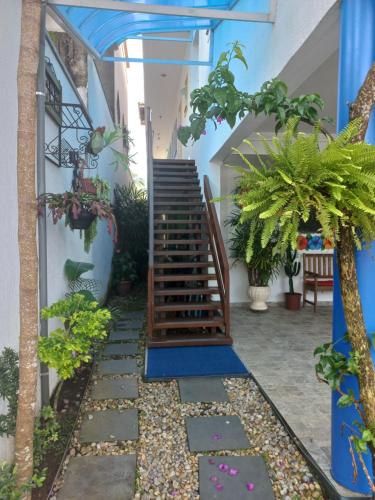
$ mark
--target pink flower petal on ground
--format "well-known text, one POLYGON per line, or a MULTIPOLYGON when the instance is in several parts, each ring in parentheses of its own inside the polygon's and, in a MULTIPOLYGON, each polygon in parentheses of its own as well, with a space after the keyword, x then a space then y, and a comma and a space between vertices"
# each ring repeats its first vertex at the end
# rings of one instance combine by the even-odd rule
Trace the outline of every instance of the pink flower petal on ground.
POLYGON ((232 476, 237 476, 239 471, 237 470, 239 469, 234 468, 230 468, 228 472, 229 475, 232 476))
POLYGON ((208 461, 209 464, 211 465, 215 465, 215 463, 216 463, 214 459, 210 458, 208 461))
POLYGON ((218 482, 215 486, 215 489, 219 492, 221 492, 223 489, 223 485, 219 483, 218 482))
POLYGON ((254 483, 249 482, 249 483, 246 484, 246 487, 249 492, 253 491, 254 489, 254 483))
POLYGON ((216 433, 212 435, 212 439, 215 440, 220 440, 222 439, 222 435, 218 433, 216 433))
POLYGON ((216 483, 218 481, 218 477, 213 475, 214 476, 210 476, 209 480, 214 483, 216 483))
POLYGON ((171 492, 171 496, 176 497, 178 493, 175 489, 174 491, 171 492))
POLYGON ((227 472, 229 470, 229 466, 227 464, 221 463, 218 467, 221 472, 227 472))

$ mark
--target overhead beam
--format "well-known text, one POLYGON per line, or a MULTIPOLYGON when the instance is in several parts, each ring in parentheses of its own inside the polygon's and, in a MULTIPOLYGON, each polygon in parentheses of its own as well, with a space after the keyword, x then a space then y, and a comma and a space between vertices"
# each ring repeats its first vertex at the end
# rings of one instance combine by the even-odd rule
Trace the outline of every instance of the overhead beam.
POLYGON ((211 66, 212 61, 185 60, 173 59, 144 58, 123 57, 110 56, 105 56, 101 57, 101 61, 113 62, 136 63, 155 64, 159 64, 166 65, 164 64, 177 65, 203 66, 211 66))
POLYGON ((128 12, 131 13, 139 13, 199 18, 204 19, 212 19, 251 22, 270 23, 274 22, 272 14, 264 13, 242 12, 230 10, 208 9, 210 8, 183 7, 164 5, 144 4, 114 0, 47 0, 48 4, 58 6, 81 7, 97 9, 128 12))

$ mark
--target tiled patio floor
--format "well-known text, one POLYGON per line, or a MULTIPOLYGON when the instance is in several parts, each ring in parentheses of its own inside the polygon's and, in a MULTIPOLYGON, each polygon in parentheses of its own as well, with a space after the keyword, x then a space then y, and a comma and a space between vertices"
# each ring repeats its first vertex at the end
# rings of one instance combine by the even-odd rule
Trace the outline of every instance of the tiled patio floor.
MULTIPOLYGON (((271 305, 268 313, 254 313, 245 306, 233 306, 231 319, 234 348, 245 364, 255 377, 300 440, 327 476, 330 477, 330 434, 331 392, 327 385, 318 382, 315 376, 315 364, 313 353, 315 347, 331 340, 331 307, 327 305, 318 306, 318 311, 314 314, 312 306, 307 306, 296 313, 289 311, 280 305, 271 305)), ((346 489, 342 494, 349 493, 346 489)))

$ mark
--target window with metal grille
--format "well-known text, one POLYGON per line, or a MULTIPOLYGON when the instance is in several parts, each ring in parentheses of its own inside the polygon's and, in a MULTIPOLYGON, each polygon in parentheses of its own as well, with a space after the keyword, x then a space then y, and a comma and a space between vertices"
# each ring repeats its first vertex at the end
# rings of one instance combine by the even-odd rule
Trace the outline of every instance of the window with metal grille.
POLYGON ((46 110, 53 120, 60 126, 62 122, 62 87, 60 83, 55 74, 52 64, 47 60, 46 65, 45 91, 46 99, 45 97, 46 110))

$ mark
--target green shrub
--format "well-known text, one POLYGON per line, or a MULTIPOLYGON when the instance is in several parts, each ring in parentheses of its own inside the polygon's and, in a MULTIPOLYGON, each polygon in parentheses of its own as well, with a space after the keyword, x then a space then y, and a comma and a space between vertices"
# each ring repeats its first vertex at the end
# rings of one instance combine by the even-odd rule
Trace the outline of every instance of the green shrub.
POLYGON ((9 436, 15 434, 17 412, 19 379, 18 355, 12 348, 4 348, 0 355, 0 397, 6 401, 8 408, 7 414, 0 415, 0 434, 9 436))
POLYGON ((148 208, 147 192, 143 187, 139 187, 133 183, 128 186, 119 186, 118 184, 114 190, 114 212, 117 222, 119 235, 118 248, 121 253, 128 252, 135 262, 137 275, 141 279, 145 279, 148 265, 148 208))
POLYGON ((82 363, 90 361, 91 357, 91 350, 96 340, 101 340, 106 337, 108 324, 111 319, 111 314, 107 309, 99 307, 98 303, 94 301, 89 301, 81 294, 74 294, 42 310, 42 318, 46 320, 56 318, 60 321, 62 326, 55 329, 50 335, 39 340, 39 356, 42 362, 55 369, 61 379, 67 379, 72 377, 76 368, 80 367, 82 363))
POLYGON ((13 465, 6 462, 0 462, 0 500, 18 500, 22 498, 25 493, 29 491, 33 488, 42 486, 45 479, 44 474, 34 474, 31 479, 30 483, 23 485, 20 487, 17 486, 16 481, 15 469, 13 465))

